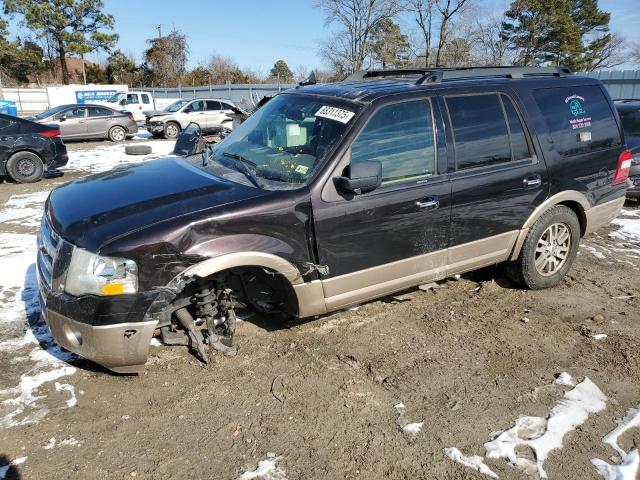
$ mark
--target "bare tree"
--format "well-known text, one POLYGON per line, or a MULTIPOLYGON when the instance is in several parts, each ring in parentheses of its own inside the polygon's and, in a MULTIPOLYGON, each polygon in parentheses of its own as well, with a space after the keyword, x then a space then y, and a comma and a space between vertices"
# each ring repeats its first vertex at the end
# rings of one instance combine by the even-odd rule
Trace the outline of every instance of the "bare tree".
MULTIPOLYGON (((627 62, 628 58, 633 56, 633 50, 629 49, 623 37, 615 33, 611 35, 611 41, 607 43, 599 53, 598 55, 586 55, 589 59, 585 69, 587 71, 594 71, 604 69, 609 69, 620 65, 627 62)), ((638 57, 636 61, 640 62, 640 57, 638 57)))
POLYGON ((640 43, 634 43, 630 48, 630 56, 629 54, 630 61, 638 65, 640 65, 640 43))
POLYGON ((449 32, 448 29, 450 21, 472 0, 438 0, 435 5, 440 15, 440 23, 439 38, 435 62, 436 66, 441 66, 441 55, 447 41, 449 32))
POLYGON ((437 0, 408 0, 406 7, 408 11, 412 12, 415 20, 420 30, 424 44, 424 67, 430 67, 430 58, 432 35, 432 30, 434 7, 437 0))
POLYGON ((472 45, 472 55, 475 63, 484 65, 495 66, 500 66, 510 64, 513 60, 512 50, 513 44, 505 37, 503 27, 504 17, 498 17, 494 15, 485 16, 476 11, 472 13, 474 20, 470 22, 471 28, 468 37, 472 45))
POLYGON ((370 38, 373 31, 383 20, 391 18, 400 11, 401 6, 398 0, 316 0, 316 6, 320 7, 326 13, 326 25, 336 24, 340 27, 331 41, 322 48, 321 53, 331 64, 344 70, 348 73, 362 69, 369 52, 370 38))

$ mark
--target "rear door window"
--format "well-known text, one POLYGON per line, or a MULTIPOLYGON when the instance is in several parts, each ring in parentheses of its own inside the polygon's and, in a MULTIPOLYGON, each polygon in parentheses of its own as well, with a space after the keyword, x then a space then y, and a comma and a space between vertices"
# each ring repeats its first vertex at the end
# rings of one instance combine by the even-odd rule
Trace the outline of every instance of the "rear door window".
POLYGON ((419 179, 433 175, 435 171, 435 141, 431 103, 427 100, 418 100, 399 103, 385 106, 379 109, 369 121, 351 147, 351 162, 368 161, 380 161, 382 165, 383 184, 388 184, 419 179))
POLYGON ((518 114, 511 100, 505 95, 500 96, 504 107, 509 129, 512 153, 513 160, 519 160, 532 157, 530 149, 520 116, 518 114))
POLYGON ((88 109, 88 113, 89 117, 99 117, 110 116, 111 114, 111 110, 105 108, 95 107, 89 107, 88 109))
POLYGON ((622 143, 619 129, 612 110, 599 85, 586 86, 546 88, 535 90, 533 94, 535 100, 544 117, 556 150, 560 155, 567 156, 582 154, 601 149, 617 146, 622 143))
POLYGON ((497 94, 490 94, 470 95, 446 97, 446 103, 452 125, 457 169, 461 170, 509 162, 512 160, 511 144, 507 125, 500 98, 497 94))
POLYGON ((216 101, 212 101, 208 100, 207 102, 206 100, 206 109, 209 111, 216 111, 221 110, 220 102, 216 101))

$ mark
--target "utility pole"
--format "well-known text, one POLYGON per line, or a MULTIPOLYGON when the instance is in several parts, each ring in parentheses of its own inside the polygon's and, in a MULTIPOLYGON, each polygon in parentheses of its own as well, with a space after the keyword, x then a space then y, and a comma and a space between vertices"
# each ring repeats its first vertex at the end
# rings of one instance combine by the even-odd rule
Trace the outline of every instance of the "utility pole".
POLYGON ((158 35, 161 40, 162 37, 161 28, 162 26, 163 25, 159 24, 155 27, 158 31, 158 35))

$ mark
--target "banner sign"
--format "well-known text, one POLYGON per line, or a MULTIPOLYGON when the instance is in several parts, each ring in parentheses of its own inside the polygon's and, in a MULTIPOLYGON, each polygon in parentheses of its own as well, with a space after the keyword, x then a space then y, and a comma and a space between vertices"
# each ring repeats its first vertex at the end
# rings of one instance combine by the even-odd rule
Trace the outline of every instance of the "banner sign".
POLYGON ((107 100, 117 93, 117 90, 76 90, 75 93, 77 103, 90 103, 96 101, 105 101, 107 100))

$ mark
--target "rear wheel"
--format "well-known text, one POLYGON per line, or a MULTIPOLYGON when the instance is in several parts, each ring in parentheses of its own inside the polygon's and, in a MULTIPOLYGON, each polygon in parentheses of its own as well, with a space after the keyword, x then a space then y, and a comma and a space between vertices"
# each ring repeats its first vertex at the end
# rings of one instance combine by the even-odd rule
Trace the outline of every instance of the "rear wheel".
POLYGON ((115 126, 110 129, 108 133, 109 139, 113 142, 120 142, 125 140, 126 138, 126 132, 124 128, 120 126, 115 126))
POLYGON ((170 122, 165 125, 164 132, 164 134, 165 138, 170 139, 176 139, 180 133, 180 127, 177 123, 173 122, 170 122))
POLYGON ((12 179, 20 183, 32 183, 40 180, 44 171, 44 166, 40 157, 34 153, 30 152, 18 152, 8 159, 6 166, 7 172, 12 179))
POLYGON ((519 257, 516 261, 506 264, 504 270, 509 278, 533 290, 553 287, 559 283, 570 269, 577 254, 580 238, 580 225, 576 215, 569 207, 558 205, 545 212, 536 222, 530 230, 526 238, 519 257))

